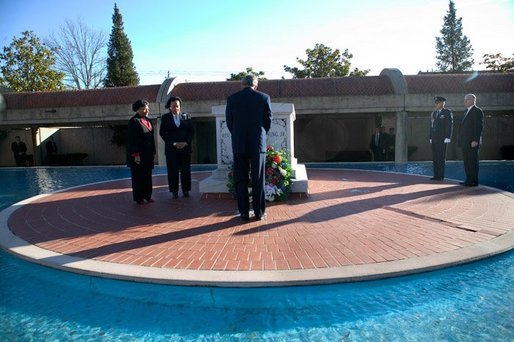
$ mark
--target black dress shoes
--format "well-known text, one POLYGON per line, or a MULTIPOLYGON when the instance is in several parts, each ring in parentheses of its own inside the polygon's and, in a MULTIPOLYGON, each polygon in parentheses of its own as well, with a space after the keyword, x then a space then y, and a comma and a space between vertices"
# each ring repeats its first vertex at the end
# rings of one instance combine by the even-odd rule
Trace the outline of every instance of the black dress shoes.
POLYGON ((473 183, 467 182, 459 182, 460 185, 474 187, 478 186, 478 183, 471 182, 473 183))
POLYGON ((259 221, 260 221, 268 215, 265 213, 261 216, 259 215, 255 215, 256 220, 259 221))
POLYGON ((245 214, 241 214, 240 216, 243 221, 249 221, 249 214, 247 213, 245 214))
POLYGON ((178 192, 173 192, 173 198, 176 199, 178 198, 178 192))
POLYGON ((183 196, 187 198, 188 196, 189 198, 189 192, 187 191, 183 191, 183 196))
POLYGON ((430 180, 441 181, 445 180, 444 179, 443 177, 433 177, 431 178, 430 179, 430 180))

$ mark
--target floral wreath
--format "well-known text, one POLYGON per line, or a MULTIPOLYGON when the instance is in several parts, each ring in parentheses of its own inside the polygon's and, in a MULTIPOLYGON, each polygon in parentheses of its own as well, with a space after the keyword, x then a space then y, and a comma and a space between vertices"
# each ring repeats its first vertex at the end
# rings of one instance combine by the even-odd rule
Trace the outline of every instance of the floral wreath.
MULTIPOLYGON (((265 195, 266 201, 272 202, 275 201, 283 201, 287 199, 291 190, 292 168, 287 159, 287 154, 285 150, 275 150, 272 146, 268 146, 266 150, 265 169, 265 195)), ((232 162, 228 175, 228 179, 227 186, 230 193, 235 196, 236 193, 233 166, 232 162)), ((251 187, 251 181, 248 186, 251 187)))

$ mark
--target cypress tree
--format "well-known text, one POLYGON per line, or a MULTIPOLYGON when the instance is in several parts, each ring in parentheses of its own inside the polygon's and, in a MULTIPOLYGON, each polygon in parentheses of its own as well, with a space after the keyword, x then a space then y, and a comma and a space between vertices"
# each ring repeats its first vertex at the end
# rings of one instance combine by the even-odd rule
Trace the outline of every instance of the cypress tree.
POLYGON ((133 53, 130 41, 124 31, 122 15, 121 15, 115 2, 114 9, 114 13, 112 17, 113 25, 108 44, 107 73, 104 83, 104 87, 134 86, 139 84, 139 78, 133 62, 133 53))
POLYGON ((446 16, 444 18, 444 23, 441 31, 442 37, 436 37, 436 48, 437 52, 436 56, 437 60, 437 66, 441 72, 459 72, 471 70, 474 61, 472 57, 473 51, 470 41, 462 32, 462 18, 457 19, 454 1, 449 0, 449 9, 446 16))

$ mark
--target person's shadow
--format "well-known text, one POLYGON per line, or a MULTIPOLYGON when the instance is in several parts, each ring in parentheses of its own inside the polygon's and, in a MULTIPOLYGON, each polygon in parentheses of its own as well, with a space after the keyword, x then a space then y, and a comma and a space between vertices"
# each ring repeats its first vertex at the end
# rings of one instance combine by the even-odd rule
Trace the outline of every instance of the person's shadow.
MULTIPOLYGON (((391 194, 375 197, 356 200, 323 207, 312 210, 298 217, 283 221, 261 225, 248 229, 234 233, 234 235, 249 235, 255 233, 262 232, 295 223, 318 223, 365 212, 394 205, 408 201, 436 195, 459 196, 455 191, 463 188, 456 185, 442 189, 440 188, 400 194, 391 194)), ((385 185, 385 187, 391 187, 391 185, 385 185)))

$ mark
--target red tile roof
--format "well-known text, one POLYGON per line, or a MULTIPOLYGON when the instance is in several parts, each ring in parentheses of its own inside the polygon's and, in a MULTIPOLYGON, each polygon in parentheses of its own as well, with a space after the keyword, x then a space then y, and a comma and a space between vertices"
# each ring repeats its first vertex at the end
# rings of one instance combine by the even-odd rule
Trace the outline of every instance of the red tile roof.
POLYGON ((482 73, 478 72, 469 74, 431 74, 409 75, 404 76, 407 84, 409 94, 422 93, 435 93, 439 94, 458 93, 491 93, 514 92, 514 73, 482 73))
MULTIPOLYGON (((8 109, 21 109, 112 105, 130 104, 138 99, 145 99, 151 102, 157 101, 158 92, 161 84, 143 86, 48 92, 7 93, 3 94, 8 109)), ((268 93, 272 98, 318 97, 325 96, 370 96, 395 94, 391 82, 387 76, 369 76, 361 77, 268 80, 259 82, 259 90, 268 93)), ((416 75, 404 75, 409 94, 425 93, 430 94, 471 93, 491 93, 514 92, 514 73, 488 73, 466 74, 450 74, 428 73, 416 75)), ((178 83, 172 91, 173 95, 182 97, 184 101, 221 100, 224 101, 229 95, 241 89, 240 83, 236 81, 208 82, 178 83)))
POLYGON ((31 92, 9 93, 3 94, 8 109, 52 108, 57 107, 97 106, 108 105, 117 105, 130 104, 139 99, 145 99, 150 102, 155 102, 160 85, 147 85, 143 86, 108 88, 97 89, 79 90, 55 91, 51 92, 31 92))
MULTIPOLYGON (((328 96, 382 95, 393 94, 393 89, 388 78, 380 76, 370 76, 368 77, 321 78, 299 79, 265 80, 259 82, 258 89, 268 94, 273 98, 311 97, 328 96)), ((174 96, 179 96, 185 100, 190 101, 225 99, 231 94, 241 89, 240 82, 236 81, 230 82, 214 82, 192 83, 182 83, 177 85, 172 92, 174 96)))

